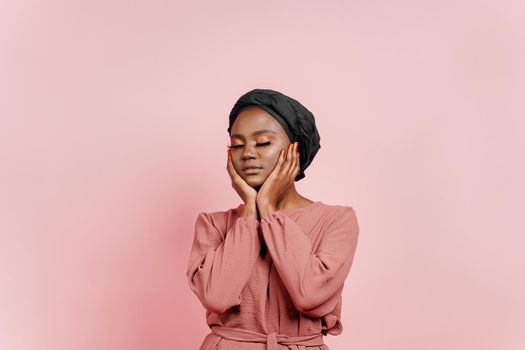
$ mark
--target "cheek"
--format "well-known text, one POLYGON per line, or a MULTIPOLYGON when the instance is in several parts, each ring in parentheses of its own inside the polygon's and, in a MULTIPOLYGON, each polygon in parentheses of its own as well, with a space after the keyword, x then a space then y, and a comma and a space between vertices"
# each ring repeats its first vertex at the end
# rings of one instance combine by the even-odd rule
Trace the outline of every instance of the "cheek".
POLYGON ((281 148, 277 147, 276 147, 267 153, 267 158, 275 163, 278 161, 281 150, 281 148))
POLYGON ((242 173, 242 166, 240 160, 236 160, 238 161, 234 161, 233 164, 235 169, 239 174, 242 173))
POLYGON ((264 164, 263 165, 265 169, 265 172, 271 171, 276 165, 278 161, 279 157, 280 150, 278 149, 276 150, 272 150, 265 154, 263 160, 262 158, 264 164))

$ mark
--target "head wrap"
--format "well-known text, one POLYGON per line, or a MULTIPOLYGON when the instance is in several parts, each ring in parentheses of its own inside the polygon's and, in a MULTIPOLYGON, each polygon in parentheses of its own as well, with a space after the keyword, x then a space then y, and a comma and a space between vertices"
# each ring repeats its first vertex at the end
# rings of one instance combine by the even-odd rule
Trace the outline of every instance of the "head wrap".
POLYGON ((268 89, 254 89, 241 96, 235 104, 229 115, 229 126, 227 130, 230 135, 232 126, 238 115, 244 109, 250 107, 257 107, 264 110, 275 118, 281 125, 287 134, 291 144, 297 140, 300 154, 300 170, 294 181, 298 181, 305 177, 304 171, 311 163, 320 148, 320 136, 316 127, 315 122, 314 115, 298 101, 283 94, 277 91, 268 89))

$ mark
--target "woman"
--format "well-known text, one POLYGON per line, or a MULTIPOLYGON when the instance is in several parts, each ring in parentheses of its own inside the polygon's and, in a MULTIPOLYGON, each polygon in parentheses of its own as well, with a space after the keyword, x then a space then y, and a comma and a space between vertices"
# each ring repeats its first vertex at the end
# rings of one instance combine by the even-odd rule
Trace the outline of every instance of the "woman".
POLYGON ((358 240, 359 228, 355 212, 351 206, 331 205, 305 198, 296 191, 294 182, 305 177, 304 171, 309 165, 320 147, 314 116, 299 102, 277 91, 266 89, 255 89, 241 96, 231 111, 228 130, 231 144, 227 156, 227 169, 233 187, 244 203, 226 211, 200 212, 195 223, 195 234, 186 273, 190 287, 207 311, 206 319, 211 331, 202 342, 200 350, 223 349, 234 350, 327 349, 322 337, 328 334, 337 335, 342 332, 341 313, 343 285, 351 267, 358 240))

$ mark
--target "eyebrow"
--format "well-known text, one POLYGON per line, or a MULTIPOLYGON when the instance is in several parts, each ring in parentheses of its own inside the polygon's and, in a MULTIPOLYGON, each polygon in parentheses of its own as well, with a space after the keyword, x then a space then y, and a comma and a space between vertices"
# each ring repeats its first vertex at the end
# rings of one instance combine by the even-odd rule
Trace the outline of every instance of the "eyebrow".
MULTIPOLYGON (((255 136, 264 133, 272 133, 277 134, 274 130, 268 129, 261 129, 252 133, 252 136, 255 136)), ((236 133, 231 135, 231 138, 237 137, 238 138, 244 138, 243 134, 236 133)))

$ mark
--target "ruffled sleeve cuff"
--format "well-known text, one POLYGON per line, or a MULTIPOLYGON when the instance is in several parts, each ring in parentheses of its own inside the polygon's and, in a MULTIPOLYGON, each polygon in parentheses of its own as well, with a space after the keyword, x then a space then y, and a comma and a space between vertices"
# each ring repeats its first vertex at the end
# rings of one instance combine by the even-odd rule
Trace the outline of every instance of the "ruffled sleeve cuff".
POLYGON ((243 225, 245 226, 258 228, 260 226, 260 222, 256 218, 252 217, 239 216, 236 220, 236 224, 243 225))
POLYGON ((274 211, 264 217, 261 218, 261 223, 263 223, 263 222, 267 224, 274 223, 284 223, 285 218, 286 214, 282 211, 274 211))

